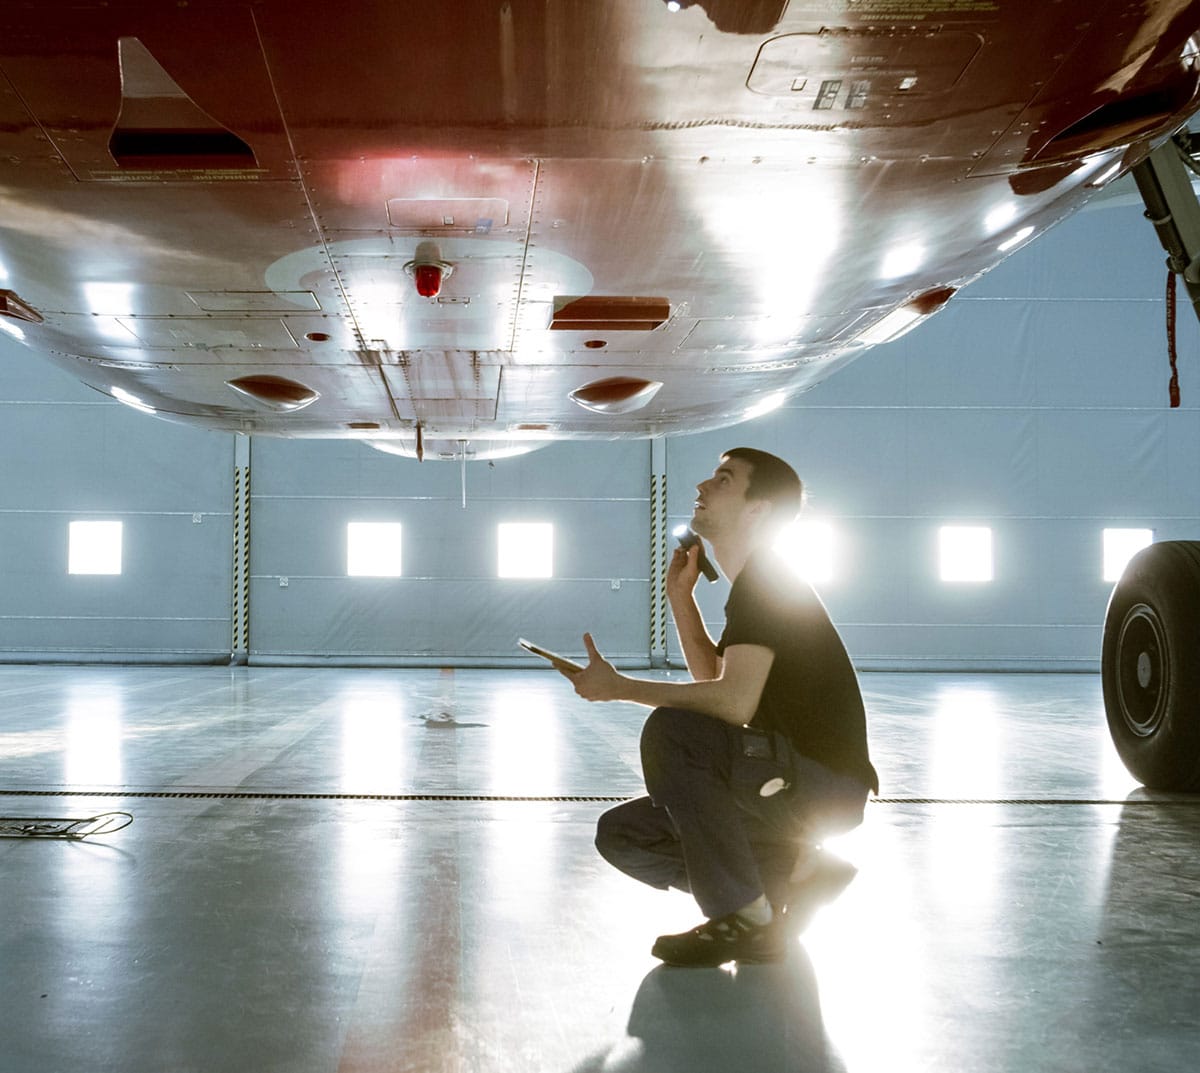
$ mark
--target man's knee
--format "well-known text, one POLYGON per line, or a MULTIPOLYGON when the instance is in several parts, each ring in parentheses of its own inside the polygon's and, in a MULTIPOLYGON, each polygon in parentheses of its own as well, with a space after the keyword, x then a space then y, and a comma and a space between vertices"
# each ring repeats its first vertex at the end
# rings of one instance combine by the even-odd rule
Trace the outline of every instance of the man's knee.
POLYGON ((618 860, 625 858, 630 851, 661 838, 664 834, 663 826, 671 823, 660 810, 655 808, 648 797, 639 797, 624 802, 602 813, 597 821, 594 843, 602 857, 620 867, 618 860))
POLYGON ((682 868, 682 857, 671 820, 663 810, 654 807, 649 798, 643 797, 631 800, 606 811, 597 820, 595 846, 602 858, 619 870, 653 886, 665 889, 671 884, 680 885, 678 874, 682 868))
POLYGON ((603 812, 598 819, 594 843, 599 854, 607 861, 614 864, 623 856, 622 851, 629 843, 627 828, 621 815, 621 806, 603 812))

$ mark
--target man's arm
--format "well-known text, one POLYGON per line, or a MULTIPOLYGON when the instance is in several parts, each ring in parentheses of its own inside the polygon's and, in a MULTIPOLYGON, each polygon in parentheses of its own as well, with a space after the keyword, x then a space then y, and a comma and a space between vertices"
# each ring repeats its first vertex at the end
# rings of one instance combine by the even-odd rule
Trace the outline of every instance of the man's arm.
POLYGON ((699 544, 689 548, 677 547, 668 570, 666 590, 687 667, 695 681, 708 681, 720 678, 722 671, 722 661, 716 646, 707 631, 694 596, 694 589, 699 577, 699 544))
POLYGON ((705 714, 739 726, 749 723, 754 718, 774 657, 774 651, 763 646, 744 644, 731 646, 726 650, 720 675, 714 679, 690 682, 664 682, 633 678, 619 673, 598 653, 590 634, 584 634, 584 640, 589 656, 588 667, 575 674, 562 673, 571 680, 577 694, 590 701, 625 700, 651 707, 674 707, 705 714))

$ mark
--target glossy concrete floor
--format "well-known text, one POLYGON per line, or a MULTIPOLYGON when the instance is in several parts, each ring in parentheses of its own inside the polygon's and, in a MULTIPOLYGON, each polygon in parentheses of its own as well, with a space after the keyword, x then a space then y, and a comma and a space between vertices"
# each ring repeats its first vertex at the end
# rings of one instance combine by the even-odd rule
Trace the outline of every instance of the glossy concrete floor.
POLYGON ((126 829, 77 841, 0 838, 0 1073, 330 1073, 334 1071, 752 1073, 771 1071, 1192 1071, 1200 1066, 1200 800, 1143 793, 1118 764, 1104 728, 1098 679, 1090 676, 862 675, 883 797, 869 806, 865 825, 835 847, 860 870, 843 895, 821 911, 785 964, 719 971, 660 968, 648 953, 653 937, 700 921, 691 899, 641 887, 608 868, 591 849, 594 817, 612 801, 640 792, 637 740, 644 711, 628 705, 586 705, 551 671, 0 667, 0 814, 9 817, 82 817, 118 809, 134 816, 126 829))

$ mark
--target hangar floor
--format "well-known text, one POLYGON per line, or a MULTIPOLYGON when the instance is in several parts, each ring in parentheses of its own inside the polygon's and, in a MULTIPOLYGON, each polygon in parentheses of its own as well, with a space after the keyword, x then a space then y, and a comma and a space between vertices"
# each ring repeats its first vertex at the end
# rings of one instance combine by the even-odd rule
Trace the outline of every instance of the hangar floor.
POLYGON ((689 897, 646 889, 609 869, 590 847, 595 816, 612 801, 641 791, 636 741, 644 712, 630 705, 586 705, 551 671, 0 667, 0 813, 7 817, 83 817, 119 809, 134 816, 130 827, 81 840, 0 838, 0 1073, 318 1073, 382 1071, 498 1073, 856 1071, 1194 1071, 1200 1051, 1200 799, 1146 794, 1126 775, 1109 746, 1094 676, 863 674, 883 797, 869 805, 866 824, 835 847, 860 870, 842 896, 824 908, 783 964, 714 971, 661 968, 648 953, 653 936, 699 922, 689 897))

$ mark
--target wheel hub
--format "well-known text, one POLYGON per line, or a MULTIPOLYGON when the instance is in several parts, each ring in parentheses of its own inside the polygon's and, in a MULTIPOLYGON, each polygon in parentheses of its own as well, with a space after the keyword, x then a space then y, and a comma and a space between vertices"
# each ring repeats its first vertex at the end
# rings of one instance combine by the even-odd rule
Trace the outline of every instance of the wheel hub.
POLYGON ((1153 665, 1151 657, 1148 652, 1144 651, 1138 654, 1137 663, 1137 677, 1139 686, 1144 689, 1148 688, 1152 680, 1152 673, 1153 665))
POLYGON ((1147 604, 1137 604, 1128 610, 1120 629, 1117 659, 1121 714, 1129 730, 1138 737, 1150 737, 1157 731, 1165 715, 1167 695, 1166 683, 1169 677, 1169 648, 1164 627, 1155 609, 1147 604))

